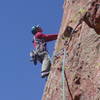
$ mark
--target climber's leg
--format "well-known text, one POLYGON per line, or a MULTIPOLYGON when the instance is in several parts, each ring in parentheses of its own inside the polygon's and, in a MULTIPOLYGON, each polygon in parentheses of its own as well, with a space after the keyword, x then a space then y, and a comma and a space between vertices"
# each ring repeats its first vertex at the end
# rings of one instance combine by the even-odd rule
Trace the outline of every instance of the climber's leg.
POLYGON ((41 75, 42 78, 47 77, 49 75, 51 64, 50 58, 48 54, 45 54, 42 64, 41 75))

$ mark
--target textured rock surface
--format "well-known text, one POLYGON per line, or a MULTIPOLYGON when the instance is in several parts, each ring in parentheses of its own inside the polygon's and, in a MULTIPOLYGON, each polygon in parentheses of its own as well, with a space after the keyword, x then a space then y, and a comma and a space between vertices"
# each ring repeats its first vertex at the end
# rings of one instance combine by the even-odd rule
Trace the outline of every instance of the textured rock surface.
MULTIPOLYGON (((64 12, 61 26, 58 39, 56 43, 55 49, 55 53, 56 51, 58 53, 61 49, 66 48, 66 54, 68 53, 65 60, 65 70, 67 81, 65 79, 65 100, 100 100, 100 34, 99 36, 100 30, 99 32, 100 26, 100 8, 99 10, 97 14, 98 14, 98 21, 97 26, 95 23, 95 27, 90 27, 88 23, 90 23, 89 22, 88 18, 87 21, 79 25, 73 34, 69 33, 71 32, 66 31, 66 27, 70 25, 73 30, 77 25, 78 23, 80 18, 85 15, 85 14, 91 7, 91 2, 95 1, 93 0, 69 0, 69 2, 66 0, 64 3, 64 12)), ((51 69, 51 71, 49 76, 45 87, 43 96, 42 100, 63 100, 62 84, 62 80, 61 69, 62 65, 63 53, 57 56, 59 57, 55 57, 55 59, 51 69)), ((96 1, 100 1, 100 0, 96 0, 96 1)))
POLYGON ((84 20, 90 27, 94 28, 94 29, 98 35, 99 33, 100 35, 100 0, 94 0, 91 4, 90 8, 89 8, 87 13, 86 14, 84 18, 84 20))

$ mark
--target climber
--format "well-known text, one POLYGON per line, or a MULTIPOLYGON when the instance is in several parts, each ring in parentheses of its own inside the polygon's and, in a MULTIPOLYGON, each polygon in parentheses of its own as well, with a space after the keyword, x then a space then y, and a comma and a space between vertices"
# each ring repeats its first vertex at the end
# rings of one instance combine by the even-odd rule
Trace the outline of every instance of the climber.
POLYGON ((41 77, 43 78, 48 76, 49 75, 51 63, 50 58, 48 54, 48 52, 46 46, 46 42, 53 41, 51 40, 56 40, 58 35, 56 34, 51 35, 53 34, 45 34, 41 33, 43 32, 42 28, 38 25, 36 26, 34 26, 32 27, 33 41, 32 41, 35 48, 36 49, 31 52, 30 53, 31 59, 32 57, 31 61, 34 62, 35 66, 36 65, 38 60, 42 65, 41 72, 41 77))

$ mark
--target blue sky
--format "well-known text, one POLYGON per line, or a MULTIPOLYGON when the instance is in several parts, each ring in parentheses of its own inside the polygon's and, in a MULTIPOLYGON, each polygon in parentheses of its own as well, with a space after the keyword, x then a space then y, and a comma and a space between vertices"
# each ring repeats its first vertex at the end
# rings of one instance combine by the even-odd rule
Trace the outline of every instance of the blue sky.
MULTIPOLYGON (((40 24, 42 27, 44 31, 44 33, 51 33, 51 34, 60 32, 59 31, 59 30, 61 22, 63 9, 63 0, 0 0, 0 100, 41 100, 42 95, 45 84, 45 79, 41 79, 40 77, 41 63, 36 66, 29 62, 29 52, 33 49, 32 42, 31 43, 32 39, 31 29, 32 25, 36 24, 40 24)), ((50 43, 48 43, 48 48, 50 55, 52 54, 55 41, 50 43)))

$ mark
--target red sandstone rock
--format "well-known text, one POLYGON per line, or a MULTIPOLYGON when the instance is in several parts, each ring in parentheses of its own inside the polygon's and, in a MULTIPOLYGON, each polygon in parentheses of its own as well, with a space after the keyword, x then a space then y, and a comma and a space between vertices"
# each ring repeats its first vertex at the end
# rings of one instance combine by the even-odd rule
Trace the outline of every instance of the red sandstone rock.
POLYGON ((90 27, 94 28, 97 34, 100 34, 100 0, 94 0, 91 4, 91 5, 84 18, 84 20, 90 27))
MULTIPOLYGON (((95 19, 93 19, 95 22, 94 26, 92 26, 92 19, 90 23, 88 18, 87 21, 88 22, 83 22, 82 24, 78 26, 76 30, 78 30, 73 35, 71 34, 69 35, 65 30, 67 26, 71 26, 74 29, 77 24, 79 20, 84 14, 78 14, 79 10, 79 8, 83 7, 88 10, 91 5, 91 3, 89 7, 88 8, 87 3, 90 1, 88 0, 69 0, 69 2, 66 0, 64 4, 64 12, 61 26, 58 38, 55 49, 56 51, 57 52, 63 48, 66 48, 68 55, 66 55, 65 64, 65 70, 67 81, 65 79, 65 96, 66 100, 100 100, 100 35, 98 35, 100 31, 99 32, 100 26, 100 17, 99 12, 100 14, 100 10, 99 8, 95 15, 95 19), (71 21, 75 15, 77 15, 73 21, 71 21), (62 37, 63 35, 63 39, 62 37)), ((42 100, 63 100, 62 93, 62 81, 61 70, 59 70, 62 66, 62 62, 63 56, 62 54, 59 58, 54 61, 55 62, 52 66, 51 71, 46 84, 44 91, 42 100)), ((94 11, 93 10, 92 7, 90 11, 94 11)), ((91 16, 93 15, 92 12, 91 12, 91 16)), ((98 1, 100 2, 100 0, 95 0, 98 1)), ((93 1, 94 3, 94 0, 90 0, 93 1)))

